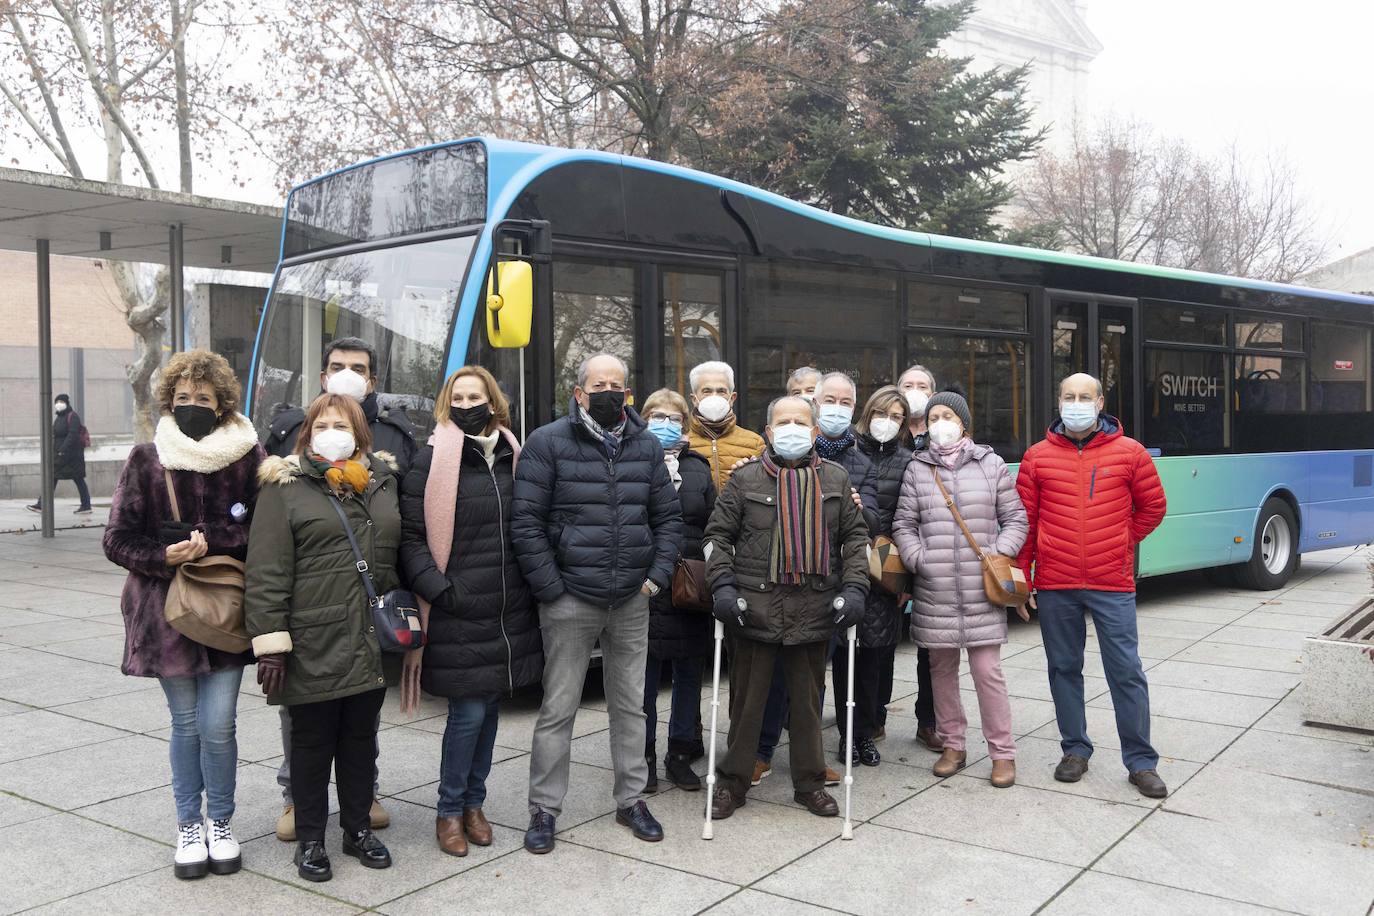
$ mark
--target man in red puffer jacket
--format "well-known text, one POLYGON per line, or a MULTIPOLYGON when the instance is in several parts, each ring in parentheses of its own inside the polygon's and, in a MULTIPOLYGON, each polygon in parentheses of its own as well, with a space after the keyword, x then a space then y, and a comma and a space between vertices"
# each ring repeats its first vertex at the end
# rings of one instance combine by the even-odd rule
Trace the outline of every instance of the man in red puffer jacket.
POLYGON ((1059 414, 1044 440, 1029 448, 1018 470, 1017 489, 1027 512, 1030 532, 1019 559, 1036 592, 1030 607, 1038 609, 1063 756, 1053 775, 1060 782, 1077 782, 1087 770, 1093 746, 1087 734, 1082 673, 1086 636, 1085 613, 1092 615, 1112 699, 1123 758, 1131 783, 1147 798, 1165 798, 1168 789, 1156 771, 1158 756, 1150 742, 1148 686, 1138 652, 1134 573, 1134 547, 1157 527, 1167 511, 1164 490, 1152 460, 1141 444, 1123 434, 1119 420, 1105 414, 1102 384, 1091 375, 1077 374, 1064 379, 1060 387, 1059 414))

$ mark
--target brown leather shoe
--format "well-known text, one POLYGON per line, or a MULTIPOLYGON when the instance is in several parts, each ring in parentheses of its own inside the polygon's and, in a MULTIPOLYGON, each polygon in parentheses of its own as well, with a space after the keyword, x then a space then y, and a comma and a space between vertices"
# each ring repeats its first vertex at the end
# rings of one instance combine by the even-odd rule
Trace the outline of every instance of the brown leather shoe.
POLYGON ((463 810, 462 823, 467 838, 471 843, 481 846, 492 846, 493 838, 491 826, 484 816, 481 807, 463 810))
POLYGON ((758 786, 763 779, 771 775, 772 771, 772 765, 756 759, 751 780, 751 786, 758 786))
POLYGON ((938 753, 943 751, 943 745, 936 732, 935 729, 925 726, 921 726, 917 728, 916 736, 916 740, 930 750, 938 753))
POLYGON ((468 855, 469 849, 468 843, 464 834, 463 823, 461 817, 437 817, 436 822, 436 836, 439 847, 444 853, 454 856, 463 857, 468 855))
POLYGON ((1154 769, 1132 772, 1129 777, 1130 783, 1136 786, 1141 795, 1150 798, 1165 798, 1169 794, 1166 785, 1154 769))
POLYGON ((825 785, 830 786, 838 785, 842 782, 842 778, 840 774, 830 767, 826 767, 824 777, 825 785))
POLYGON ((1014 785, 1016 776, 1014 760, 997 759, 993 761, 990 782, 993 787, 1000 788, 1006 788, 1014 785))
POLYGON ((838 815, 838 805, 834 798, 822 788, 808 792, 794 792, 794 800, 806 807, 812 814, 823 817, 834 817, 838 815))
POLYGON ((722 820, 731 816, 735 810, 744 806, 746 802, 746 796, 733 793, 729 788, 722 785, 715 788, 712 795, 711 812, 712 820, 722 820))
POLYGON ((965 767, 967 755, 965 751, 958 751, 946 748, 941 753, 940 757, 933 766, 932 771, 934 775, 941 778, 951 776, 965 767))

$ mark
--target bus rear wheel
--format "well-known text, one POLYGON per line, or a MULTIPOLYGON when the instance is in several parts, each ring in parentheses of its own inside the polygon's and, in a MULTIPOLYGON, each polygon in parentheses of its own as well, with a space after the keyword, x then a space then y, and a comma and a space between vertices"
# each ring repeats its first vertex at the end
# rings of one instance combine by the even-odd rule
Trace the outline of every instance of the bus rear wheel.
POLYGON ((1259 590, 1273 590, 1286 584, 1298 566, 1298 527, 1292 507, 1285 500, 1275 497, 1267 500, 1261 509, 1255 532, 1252 556, 1249 561, 1234 567, 1236 581, 1243 587, 1259 590))

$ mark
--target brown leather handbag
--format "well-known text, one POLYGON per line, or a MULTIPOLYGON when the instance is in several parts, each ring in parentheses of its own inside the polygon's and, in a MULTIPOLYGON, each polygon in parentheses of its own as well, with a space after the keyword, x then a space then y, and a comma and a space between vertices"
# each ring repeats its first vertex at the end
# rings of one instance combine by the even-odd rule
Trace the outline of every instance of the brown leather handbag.
MULTIPOLYGON (((169 587, 164 606, 164 618, 173 629, 195 642, 224 652, 241 653, 249 649, 251 642, 245 626, 244 603, 245 576, 243 563, 233 557, 209 555, 180 564, 169 587)), ((182 521, 170 471, 163 469, 174 521, 182 521)))
POLYGON ((957 507, 943 485, 936 467, 932 466, 932 473, 946 504, 982 565, 984 587, 988 599, 993 605, 1001 607, 1023 607, 1031 597, 1030 588, 1023 571, 1014 558, 999 554, 987 552, 982 549, 965 523, 957 507))
POLYGON ((671 583, 671 599, 674 607, 683 610, 709 612, 712 607, 712 594, 707 582, 705 561, 679 557, 671 583))

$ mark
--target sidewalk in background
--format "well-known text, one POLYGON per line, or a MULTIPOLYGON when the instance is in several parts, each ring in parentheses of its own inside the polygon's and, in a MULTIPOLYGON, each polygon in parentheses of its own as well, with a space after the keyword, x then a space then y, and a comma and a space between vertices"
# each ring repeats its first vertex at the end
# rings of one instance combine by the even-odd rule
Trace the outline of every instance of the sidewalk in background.
MULTIPOLYGON (((79 505, 79 498, 64 498, 59 495, 54 506, 54 523, 57 530, 84 528, 103 528, 107 521, 110 505, 110 498, 94 497, 92 501, 93 512, 88 515, 78 515, 73 512, 79 505)), ((0 499, 0 534, 9 533, 39 532, 41 528, 41 515, 25 508, 33 501, 26 499, 0 499)), ((69 483, 59 487, 59 493, 72 487, 69 483)))

